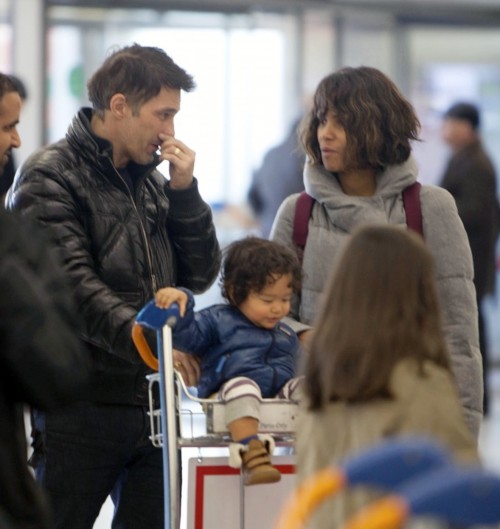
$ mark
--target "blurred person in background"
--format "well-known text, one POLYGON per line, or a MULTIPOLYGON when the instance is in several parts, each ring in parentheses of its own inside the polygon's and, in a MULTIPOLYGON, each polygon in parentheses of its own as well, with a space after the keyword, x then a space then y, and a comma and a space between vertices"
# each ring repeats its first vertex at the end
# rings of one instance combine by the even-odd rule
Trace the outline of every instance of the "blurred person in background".
MULTIPOLYGON (((49 505, 28 467, 24 411, 25 405, 42 410, 51 410, 63 406, 79 396, 84 387, 88 373, 88 359, 78 339, 77 320, 70 293, 48 242, 38 227, 17 216, 0 209, 0 325, 0 528, 5 529, 52 529, 49 505)), ((16 86, 7 75, 0 74, 0 178, 11 149, 19 147, 21 142, 17 130, 21 107, 21 97, 16 86)))
MULTIPOLYGON (((0 176, 0 193, 1 207, 3 207, 6 194, 13 181, 16 169, 16 165, 13 152, 10 152, 6 163, 3 168, 3 172, 0 176)), ((9 77, 21 99, 22 105, 26 102, 27 96, 26 88, 22 80, 18 77, 12 74, 7 77, 9 77)))
POLYGON ((304 189, 303 174, 305 155, 298 140, 297 129, 300 119, 294 121, 288 133, 283 142, 270 149, 265 155, 259 169, 254 172, 251 185, 248 194, 248 202, 259 223, 259 231, 264 238, 268 237, 278 208, 286 197, 292 194, 300 192, 304 189))
POLYGON ((7 173, 12 170, 12 151, 20 146, 20 138, 17 129, 22 103, 22 98, 17 85, 13 82, 11 77, 1 73, 2 85, 2 90, 1 94, 2 100, 1 116, 2 120, 0 151, 0 184, 2 203, 3 206, 5 195, 12 181, 7 173))
POLYGON ((497 197, 497 183, 494 165, 483 147, 479 131, 481 122, 479 110, 475 105, 468 102, 456 102, 445 112, 441 130, 443 139, 453 151, 445 170, 440 185, 453 195, 470 243, 474 266, 474 282, 476 289, 478 312, 480 349, 483 361, 484 398, 483 409, 486 415, 489 410, 489 387, 488 383, 489 365, 487 330, 482 305, 486 296, 495 293, 496 265, 496 243, 500 228, 500 209, 497 197))

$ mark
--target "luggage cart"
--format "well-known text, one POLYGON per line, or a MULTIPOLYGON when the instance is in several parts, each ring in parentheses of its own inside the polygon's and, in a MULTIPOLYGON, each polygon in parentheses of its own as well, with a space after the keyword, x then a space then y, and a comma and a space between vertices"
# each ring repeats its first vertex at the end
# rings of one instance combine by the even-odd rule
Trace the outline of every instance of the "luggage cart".
POLYGON ((455 465, 441 445, 427 439, 403 438, 388 441, 348 459, 340 465, 333 464, 315 473, 295 490, 281 511, 275 529, 304 529, 313 512, 341 490, 359 485, 368 485, 377 487, 387 495, 363 508, 345 523, 344 529, 400 529, 411 516, 430 516, 458 527, 497 525, 500 521, 500 477, 480 467, 455 465))
MULTIPOLYGON (((163 460, 165 503, 165 529, 180 529, 181 485, 181 466, 180 449, 187 448, 226 447, 232 442, 224 420, 224 402, 212 399, 201 399, 191 394, 178 371, 174 369, 172 357, 172 337, 171 330, 180 315, 176 303, 167 309, 159 308, 152 299, 137 315, 132 335, 135 344, 143 361, 157 373, 148 376, 149 386, 149 413, 151 424, 151 440, 153 445, 163 450, 163 460), (153 354, 144 335, 143 327, 156 331, 157 357, 153 354), (203 423, 203 435, 195 435, 195 423, 203 423), (158 392, 160 404, 158 409, 156 396, 158 392), (197 406, 199 411, 193 411, 197 406)), ((298 414, 298 405, 294 402, 278 399, 262 399, 261 410, 260 433, 272 434, 277 447, 292 447, 298 414)), ((244 487, 242 478, 240 484, 240 529, 244 529, 245 521, 243 504, 244 487)))

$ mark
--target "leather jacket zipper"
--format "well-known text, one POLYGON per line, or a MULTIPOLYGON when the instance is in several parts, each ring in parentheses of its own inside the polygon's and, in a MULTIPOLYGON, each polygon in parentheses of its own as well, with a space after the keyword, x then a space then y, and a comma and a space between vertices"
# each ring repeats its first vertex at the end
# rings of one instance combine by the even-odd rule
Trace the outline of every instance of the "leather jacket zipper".
POLYGON ((140 214, 129 187, 112 162, 112 160, 108 157, 115 172, 125 187, 128 195, 133 207, 139 221, 140 230, 146 250, 146 258, 150 279, 151 280, 152 294, 154 296, 158 289, 156 276, 153 271, 152 256, 151 248, 149 244, 149 240, 140 214))

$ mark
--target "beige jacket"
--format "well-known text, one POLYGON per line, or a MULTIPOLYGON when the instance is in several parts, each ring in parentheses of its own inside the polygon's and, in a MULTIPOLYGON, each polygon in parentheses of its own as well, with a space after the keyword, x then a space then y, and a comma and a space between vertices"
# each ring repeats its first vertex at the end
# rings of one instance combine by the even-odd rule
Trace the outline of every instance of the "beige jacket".
MULTIPOLYGON (((358 404, 332 403, 323 411, 313 413, 304 409, 300 415, 296 441, 298 482, 333 462, 339 462, 391 436, 428 436, 443 443, 458 461, 477 464, 479 460, 475 441, 466 425, 454 381, 447 371, 429 362, 425 364, 426 377, 419 377, 415 363, 411 360, 402 360, 395 369, 390 384, 394 400, 378 400, 358 404)), ((312 529, 333 529, 341 527, 343 521, 370 501, 379 496, 380 492, 370 491, 365 488, 357 487, 333 499, 327 500, 316 512, 308 527, 312 529)))

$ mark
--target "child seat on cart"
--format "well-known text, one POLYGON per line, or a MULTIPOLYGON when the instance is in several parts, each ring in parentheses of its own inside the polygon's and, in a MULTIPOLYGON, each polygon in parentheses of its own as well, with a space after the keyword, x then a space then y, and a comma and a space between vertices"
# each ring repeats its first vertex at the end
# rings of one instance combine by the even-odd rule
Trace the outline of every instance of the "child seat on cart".
MULTIPOLYGON (((179 448, 186 446, 222 446, 231 442, 224 418, 225 402, 215 399, 200 399, 186 385, 179 371, 175 369, 170 361, 171 368, 166 371, 165 386, 172 386, 175 397, 175 408, 178 419, 177 424, 176 443, 179 448), (204 428, 200 428, 200 423, 204 423, 204 428), (204 432, 197 435, 196 431, 204 432)), ((296 402, 280 399, 262 399, 259 432, 272 434, 278 446, 292 444, 298 416, 298 406, 296 402)), ((174 305, 168 309, 158 308, 153 299, 142 310, 137 319, 133 332, 133 340, 143 361, 154 371, 159 371, 158 357, 154 355, 143 333, 144 326, 158 330, 165 325, 169 325, 168 318, 178 318, 178 306, 174 305)), ((147 376, 149 383, 149 411, 151 423, 152 441, 155 446, 162 446, 161 410, 157 398, 161 383, 161 372, 147 376)), ((170 324, 176 324, 170 319, 170 324)))
MULTIPOLYGON (((179 418, 177 438, 178 448, 185 447, 222 446, 228 445, 231 441, 228 430, 225 424, 224 412, 225 402, 214 399, 200 399, 186 386, 181 373, 174 368, 173 382, 175 386, 176 409, 179 418)), ((273 435, 277 445, 286 446, 292 444, 298 416, 298 407, 297 403, 285 400, 271 399, 263 399, 261 406, 261 418, 259 432, 273 435)), ((160 383, 160 374, 147 375, 149 383, 149 414, 151 422, 151 439, 153 444, 158 447, 162 446, 161 412, 156 397, 160 383)))

